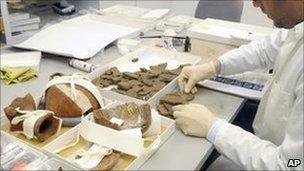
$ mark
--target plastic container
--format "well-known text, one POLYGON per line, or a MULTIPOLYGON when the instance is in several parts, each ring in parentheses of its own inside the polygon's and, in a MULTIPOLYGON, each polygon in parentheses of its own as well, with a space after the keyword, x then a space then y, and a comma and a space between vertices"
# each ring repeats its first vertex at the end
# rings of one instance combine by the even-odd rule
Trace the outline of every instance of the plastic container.
POLYGON ((40 163, 48 158, 47 155, 46 155, 39 151, 23 143, 22 143, 13 137, 2 131, 1 132, 1 169, 6 170, 30 170, 34 167, 39 163, 40 163))

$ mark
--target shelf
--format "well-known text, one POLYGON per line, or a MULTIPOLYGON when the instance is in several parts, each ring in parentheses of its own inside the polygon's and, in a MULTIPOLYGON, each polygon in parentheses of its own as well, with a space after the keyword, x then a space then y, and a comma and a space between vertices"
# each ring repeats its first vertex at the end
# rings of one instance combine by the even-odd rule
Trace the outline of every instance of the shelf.
POLYGON ((68 3, 75 5, 76 9, 76 13, 70 16, 61 16, 57 14, 52 10, 51 5, 53 3, 57 1, 53 1, 45 3, 47 1, 44 1, 43 5, 35 6, 27 6, 26 8, 20 9, 11 9, 8 7, 7 0, 1 0, 1 10, 3 17, 5 32, 6 43, 10 45, 12 45, 21 42, 25 40, 30 36, 37 32, 39 30, 27 32, 28 33, 23 33, 15 35, 12 35, 10 23, 8 17, 10 13, 15 12, 20 12, 20 11, 29 13, 40 17, 40 29, 44 28, 45 26, 57 23, 61 21, 69 19, 81 15, 77 13, 77 12, 84 9, 94 8, 96 9, 100 9, 100 2, 99 0, 91 1, 87 1, 69 0, 68 3))

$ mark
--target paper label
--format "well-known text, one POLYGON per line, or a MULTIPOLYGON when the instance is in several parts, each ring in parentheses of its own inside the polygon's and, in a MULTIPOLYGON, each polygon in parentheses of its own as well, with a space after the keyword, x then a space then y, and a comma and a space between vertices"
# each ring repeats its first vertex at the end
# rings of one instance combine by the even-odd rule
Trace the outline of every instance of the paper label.
POLYGON ((116 124, 119 126, 121 126, 124 122, 124 120, 119 119, 115 117, 112 117, 110 120, 111 123, 116 124))
POLYGON ((124 134, 129 136, 133 136, 136 137, 141 138, 142 136, 141 128, 136 128, 132 129, 122 130, 120 132, 124 134))

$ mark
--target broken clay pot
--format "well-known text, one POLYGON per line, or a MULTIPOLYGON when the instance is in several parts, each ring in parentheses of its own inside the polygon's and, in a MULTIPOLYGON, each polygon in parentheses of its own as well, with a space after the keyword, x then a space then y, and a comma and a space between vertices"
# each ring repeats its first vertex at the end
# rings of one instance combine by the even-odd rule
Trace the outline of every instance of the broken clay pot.
MULTIPOLYGON (((98 91, 96 87, 88 80, 78 75, 74 76, 57 76, 50 80, 49 85, 45 92, 45 109, 50 110, 54 112, 56 116, 63 118, 79 118, 83 115, 85 115, 101 107, 100 100, 97 95, 98 91)), ((78 123, 73 123, 70 125, 64 122, 63 124, 67 126, 72 126, 78 123)))
POLYGON ((121 153, 117 152, 118 151, 114 151, 109 155, 105 156, 102 160, 97 166, 90 170, 99 170, 97 171, 109 170, 113 168, 118 162, 121 156, 121 153))
POLYGON ((126 103, 112 108, 95 110, 93 113, 95 121, 99 124, 118 130, 122 130, 136 128, 141 128, 143 133, 148 129, 151 124, 152 119, 151 116, 151 111, 150 106, 149 104, 137 105, 136 103, 132 102, 130 103, 126 103), (122 120, 123 123, 120 125, 110 120, 114 118, 117 119, 122 120))
POLYGON ((44 141, 53 135, 57 133, 60 128, 61 124, 61 120, 53 115, 54 114, 50 111, 36 110, 36 106, 33 97, 28 93, 24 98, 19 97, 12 101, 12 103, 7 107, 3 109, 7 117, 10 122, 10 131, 16 131, 21 132, 27 136, 30 139, 34 138, 41 142, 44 141))

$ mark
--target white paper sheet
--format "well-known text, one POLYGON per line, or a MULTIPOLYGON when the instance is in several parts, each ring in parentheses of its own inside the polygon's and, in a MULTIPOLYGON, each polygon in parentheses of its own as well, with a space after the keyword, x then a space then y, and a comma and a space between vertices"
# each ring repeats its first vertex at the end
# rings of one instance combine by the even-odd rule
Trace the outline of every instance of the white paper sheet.
POLYGON ((82 16, 53 25, 44 29, 23 42, 14 46, 19 48, 32 49, 55 54, 83 59, 91 58, 93 56, 109 44, 117 39, 131 34, 140 30, 135 28, 106 23, 98 20, 98 16, 91 14, 86 15, 82 16))
POLYGON ((0 57, 1 64, 1 68, 5 66, 12 67, 30 67, 36 71, 38 72, 39 70, 41 56, 41 52, 40 52, 34 51, 36 52, 26 52, 8 53, 2 53, 0 57))
POLYGON ((144 19, 157 19, 162 18, 162 17, 170 12, 170 9, 154 9, 156 10, 151 10, 151 11, 145 14, 140 18, 144 19))
POLYGON ((86 151, 82 149, 78 151, 81 156, 81 158, 75 159, 73 162, 77 164, 79 166, 83 168, 88 170, 92 169, 98 165, 106 155, 112 152, 112 150, 101 145, 94 144, 86 151))

